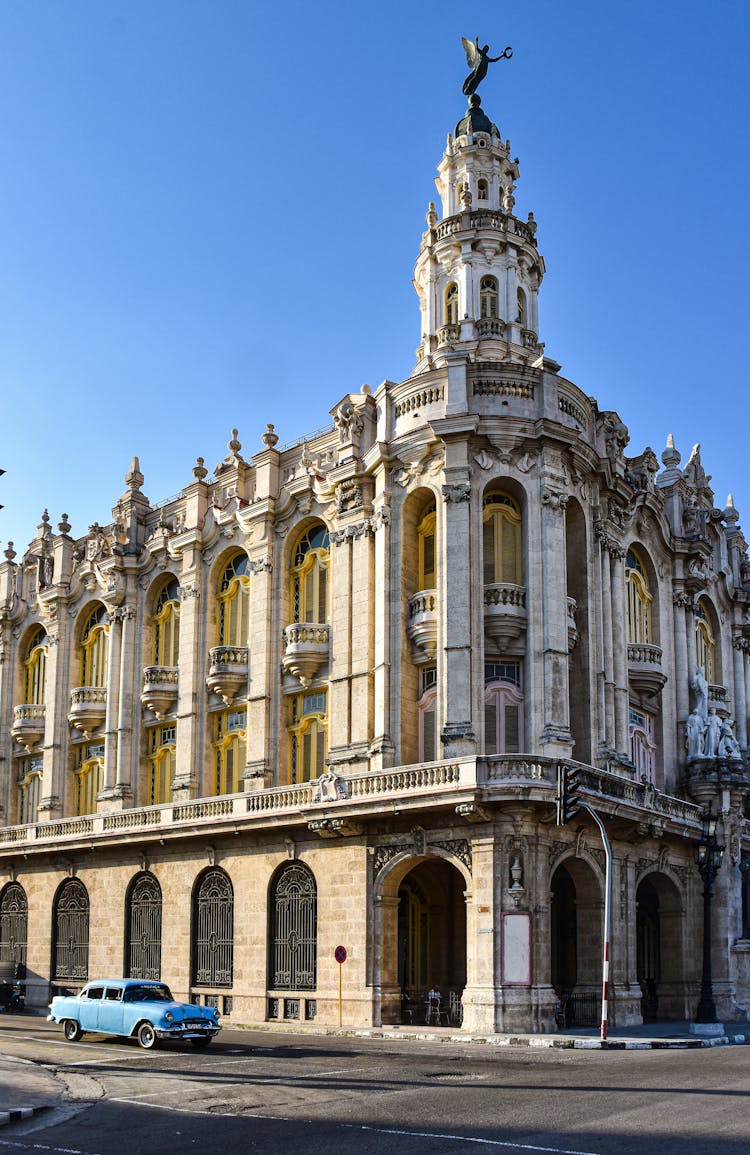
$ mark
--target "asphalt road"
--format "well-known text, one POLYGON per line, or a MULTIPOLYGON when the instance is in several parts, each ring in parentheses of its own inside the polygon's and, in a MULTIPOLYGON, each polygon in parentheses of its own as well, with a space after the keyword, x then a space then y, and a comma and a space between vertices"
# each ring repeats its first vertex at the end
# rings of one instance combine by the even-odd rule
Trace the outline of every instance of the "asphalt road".
POLYGON ((727 1155, 750 1151, 750 1049, 741 1046, 687 1051, 566 1051, 386 1040, 292 1036, 225 1029, 207 1052, 176 1044, 146 1053, 132 1042, 87 1035, 79 1044, 66 1044, 58 1027, 28 1017, 4 1018, 0 1030, 0 1108, 4 1090, 15 1099, 55 1104, 29 1122, 0 1129, 0 1150, 93 1155, 150 1155, 167 1151, 329 1153, 332 1149, 401 1155, 479 1151, 601 1153, 658 1151, 670 1155, 688 1151, 727 1155))

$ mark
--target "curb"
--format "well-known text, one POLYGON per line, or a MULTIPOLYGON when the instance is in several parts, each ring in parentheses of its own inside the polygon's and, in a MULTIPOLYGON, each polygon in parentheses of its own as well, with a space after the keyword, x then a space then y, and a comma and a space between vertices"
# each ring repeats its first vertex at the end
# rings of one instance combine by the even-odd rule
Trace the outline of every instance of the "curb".
POLYGON ((7 1110, 0 1109, 0 1127, 26 1120, 43 1111, 48 1109, 48 1103, 36 1106, 14 1108, 7 1110))

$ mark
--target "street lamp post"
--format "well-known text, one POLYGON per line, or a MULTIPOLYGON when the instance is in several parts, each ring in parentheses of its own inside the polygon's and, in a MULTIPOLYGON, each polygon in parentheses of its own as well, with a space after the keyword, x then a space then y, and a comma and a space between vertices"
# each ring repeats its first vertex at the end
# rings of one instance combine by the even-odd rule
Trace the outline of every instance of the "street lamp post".
POLYGON ((702 836, 695 846, 694 859, 703 881, 703 959, 700 1001, 697 1008, 696 1019, 698 1023, 717 1023, 715 1000, 713 996, 711 965, 711 907, 714 882, 722 861, 725 847, 718 844, 716 833, 717 817, 713 815, 711 803, 702 817, 702 836))

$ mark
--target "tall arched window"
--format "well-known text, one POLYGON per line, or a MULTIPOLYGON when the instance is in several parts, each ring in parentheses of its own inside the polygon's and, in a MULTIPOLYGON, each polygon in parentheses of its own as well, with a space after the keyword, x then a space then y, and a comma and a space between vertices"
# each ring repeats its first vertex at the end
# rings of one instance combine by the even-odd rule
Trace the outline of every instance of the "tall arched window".
POLYGON ((161 976, 162 898, 160 884, 151 873, 142 873, 135 878, 129 887, 126 903, 126 975, 131 978, 159 980, 161 976))
POLYGON ((105 687, 107 682, 107 652, 109 628, 106 608, 100 604, 92 608, 85 619, 81 635, 80 652, 81 686, 98 687, 105 687))
POLYGON ((218 644, 228 646, 244 646, 248 645, 249 623, 249 565, 247 555, 239 552, 229 560, 222 574, 219 586, 218 605, 218 644))
POLYGON ((12 964, 14 975, 21 977, 20 968, 26 964, 28 909, 27 897, 22 886, 16 882, 11 882, 3 888, 0 898, 0 963, 12 964))
POLYGON ((483 565, 485 585, 496 584, 522 585, 521 524, 521 512, 518 503, 505 492, 491 492, 485 495, 483 503, 483 565))
POLYGON ((454 325, 458 324, 459 293, 458 286, 454 281, 446 287, 444 301, 444 308, 445 324, 450 325, 454 325))
POLYGON ((301 622, 320 624, 326 623, 328 619, 328 573, 330 562, 330 542, 328 529, 321 523, 316 523, 299 538, 292 556, 291 581, 292 620, 296 623, 301 622))
POLYGON ((650 642, 652 638, 651 621, 651 608, 652 600, 645 566, 636 548, 632 548, 627 551, 626 564, 626 580, 628 607, 628 641, 633 644, 650 642))
POLYGON ((199 879, 194 892, 193 919, 193 983, 199 986, 230 988, 233 980, 233 889, 228 875, 218 867, 205 872, 199 879))
POLYGON ((171 798, 171 786, 176 770, 176 724, 168 724, 149 728, 146 732, 148 756, 148 772, 143 805, 156 805, 168 802, 171 798))
POLYGON ((705 601, 702 597, 696 605, 695 616, 696 663, 698 667, 703 667, 706 680, 710 684, 715 682, 716 670, 716 647, 709 610, 705 601))
POLYGON ((104 742, 83 743, 75 747, 74 802, 74 814, 78 816, 96 813, 96 799, 103 786, 104 742))
POLYGON ((20 760, 18 776, 18 820, 21 825, 29 824, 36 821, 38 807, 41 800, 41 794, 43 774, 43 756, 32 756, 20 760))
POLYGON ((516 322, 523 328, 527 328, 527 309, 526 296, 524 290, 518 287, 517 292, 517 311, 516 322))
POLYGON ((485 754, 511 754, 524 752, 524 698, 522 690, 520 662, 510 660, 485 663, 485 715, 485 754))
POLYGON ((294 784, 310 780, 318 777, 325 772, 327 748, 327 694, 325 690, 318 690, 292 696, 289 701, 290 718, 289 731, 290 782, 294 784))
POLYGON ((215 776, 212 791, 217 795, 232 794, 240 791, 242 778, 247 759, 246 709, 222 711, 214 717, 214 756, 215 776))
POLYGON ((636 770, 636 779, 654 783, 657 751, 654 732, 654 718, 644 710, 629 707, 629 730, 631 759, 636 770))
POLYGON ((428 511, 422 518, 417 527, 418 549, 418 590, 434 589, 436 585, 436 509, 433 501, 428 511))
POLYGON ((423 762, 437 761, 436 705, 437 701, 437 672, 436 667, 432 666, 420 670, 420 686, 421 694, 417 704, 419 728, 419 760, 423 762))
POLYGON ((64 881, 57 892, 53 908, 53 945, 52 976, 53 980, 85 981, 88 976, 89 922, 89 900, 87 890, 80 880, 74 878, 64 881))
POLYGON ((486 179, 480 178, 477 183, 477 199, 480 201, 487 201, 488 197, 488 183, 486 179))
POLYGON ((43 627, 39 626, 34 629, 29 639, 25 650, 23 664, 23 704, 42 705, 45 701, 45 683, 46 659, 48 648, 48 638, 43 627))
POLYGON ((153 664, 158 666, 175 667, 179 665, 179 585, 175 577, 166 581, 156 597, 151 621, 153 643, 152 648, 153 664))
POLYGON ((315 880, 309 868, 298 862, 283 865, 272 880, 270 900, 270 933, 269 988, 275 990, 314 990, 316 986, 317 939, 317 896, 315 880))
POLYGON ((480 315, 481 319, 498 318, 498 286, 496 278, 492 276, 486 276, 481 279, 480 286, 480 315))

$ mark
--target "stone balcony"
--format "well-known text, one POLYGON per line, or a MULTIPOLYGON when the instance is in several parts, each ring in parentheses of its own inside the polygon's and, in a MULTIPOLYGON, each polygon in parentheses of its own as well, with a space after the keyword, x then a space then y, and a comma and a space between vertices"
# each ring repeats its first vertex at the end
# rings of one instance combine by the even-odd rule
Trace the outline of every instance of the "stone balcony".
POLYGON ((460 340, 461 332, 461 328, 460 324, 449 324, 438 327, 438 345, 442 347, 452 345, 456 343, 460 340))
POLYGON ((717 684, 710 684, 708 691, 708 707, 714 707, 719 715, 729 715, 729 697, 727 687, 717 684))
POLYGON ((71 692, 71 702, 68 717, 68 723, 88 737, 105 722, 107 694, 106 687, 81 686, 74 688, 71 692))
POLYGON ((662 649, 658 646, 651 643, 629 643, 627 649, 629 684, 639 692, 644 693, 649 697, 655 696, 662 688, 668 679, 662 668, 662 649))
POLYGON ((309 623, 302 622, 290 624, 283 630, 283 649, 282 664, 284 669, 298 679, 305 688, 310 682, 322 665, 328 662, 330 651, 330 626, 326 623, 309 623))
POLYGON ((160 722, 166 713, 176 704, 178 695, 178 667, 148 666, 143 669, 143 686, 141 694, 141 701, 144 707, 152 711, 160 722))
POLYGON ((209 649, 209 666, 206 682, 209 690, 217 694, 227 707, 231 705, 241 689, 247 685, 249 662, 249 650, 247 646, 229 646, 221 645, 209 649))
POLYGON ((506 325, 499 317, 489 317, 475 321, 475 333, 478 338, 493 338, 502 339, 504 336, 506 325))
POLYGON ((527 626, 526 587, 508 583, 496 583, 484 585, 484 628, 487 636, 502 643, 508 643, 517 640, 524 632, 527 626))
POLYGON ((11 733, 13 738, 29 752, 44 738, 46 709, 45 704, 32 704, 28 703, 15 706, 11 733))
POLYGON ((416 664, 424 664, 435 660, 437 648, 438 618, 437 607, 437 590, 432 589, 419 591, 409 599, 406 632, 411 643, 412 657, 416 664))

